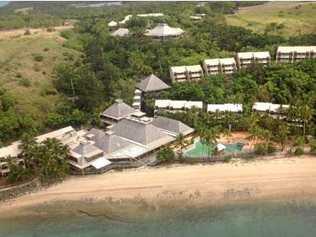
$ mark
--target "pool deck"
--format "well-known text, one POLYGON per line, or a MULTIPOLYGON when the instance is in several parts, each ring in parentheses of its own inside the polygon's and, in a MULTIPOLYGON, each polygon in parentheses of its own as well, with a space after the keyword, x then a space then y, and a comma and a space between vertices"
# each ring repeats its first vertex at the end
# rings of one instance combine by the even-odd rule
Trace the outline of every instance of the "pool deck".
MULTIPOLYGON (((211 156, 214 154, 215 148, 214 146, 209 146, 206 144, 200 143, 202 142, 198 139, 196 140, 195 140, 193 145, 191 146, 184 152, 185 156, 192 157, 200 157, 211 156)), ((237 143, 227 144, 222 144, 226 146, 224 153, 228 154, 233 153, 238 153, 242 151, 244 144, 243 144, 239 142, 235 142, 237 143)))

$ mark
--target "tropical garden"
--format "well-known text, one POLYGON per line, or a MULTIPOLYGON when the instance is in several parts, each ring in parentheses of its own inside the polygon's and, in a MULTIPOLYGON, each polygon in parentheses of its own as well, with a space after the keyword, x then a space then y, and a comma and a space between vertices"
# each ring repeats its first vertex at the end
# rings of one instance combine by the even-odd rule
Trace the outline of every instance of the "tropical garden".
MULTIPOLYGON (((98 114, 119 97, 131 104, 136 82, 152 72, 170 85, 169 66, 200 64, 203 59, 235 56, 235 52, 251 50, 268 50, 274 59, 276 47, 282 45, 313 45, 316 41, 316 33, 288 36, 280 35, 268 30, 263 33, 257 33, 245 28, 227 24, 225 15, 233 13, 239 6, 251 3, 218 3, 206 4, 202 7, 192 3, 183 3, 125 4, 121 7, 113 7, 98 9, 77 9, 66 7, 61 3, 49 8, 43 3, 33 9, 34 14, 41 15, 39 19, 47 14, 52 16, 49 22, 43 20, 42 26, 58 25, 60 20, 77 19, 74 29, 62 32, 61 36, 66 39, 62 46, 80 52, 80 57, 68 57, 67 61, 55 66, 54 75, 54 92, 60 97, 53 111, 48 111, 43 122, 39 124, 33 117, 21 112, 10 92, 4 88, 0 90, 0 146, 21 138, 26 134, 36 134, 49 130, 71 125, 75 127, 88 126, 100 126, 98 114), (154 26, 160 22, 165 22, 174 27, 181 27, 186 33, 179 39, 164 41, 153 40, 142 35, 145 30, 154 26), (112 20, 122 20, 127 13, 134 15, 125 27, 129 28, 131 33, 128 37, 111 37, 108 22, 112 20), (136 18, 135 13, 164 12, 164 18, 136 18), (189 16, 202 13, 207 15, 200 21, 192 21, 189 16)), ((200 100, 206 103, 241 103, 245 107, 242 114, 223 113, 209 114, 194 110, 183 113, 164 115, 181 120, 197 130, 204 143, 215 144, 219 133, 238 131, 248 131, 253 138, 264 141, 255 148, 261 155, 274 151, 275 144, 280 144, 281 150, 291 143, 293 153, 300 154, 304 151, 304 144, 310 144, 311 151, 315 151, 316 122, 315 118, 316 98, 316 61, 305 61, 292 64, 272 64, 266 67, 254 65, 231 76, 212 76, 203 78, 200 82, 172 84, 172 88, 158 95, 159 98, 194 100, 200 100), (257 101, 289 104, 290 108, 286 113, 287 119, 274 119, 269 116, 256 114, 251 111, 252 104, 257 101)), ((33 17, 10 12, 3 15, 1 22, 6 19, 13 24, 10 28, 16 28, 22 25, 32 27, 35 23, 33 17)), ((47 170, 37 166, 31 161, 24 166, 30 167, 27 172, 44 178, 47 170)), ((147 96, 145 100, 146 111, 153 112, 153 97, 147 96)), ((163 159, 172 159, 172 154, 167 150, 163 150, 163 159)), ((36 146, 31 152, 36 152, 40 156, 45 148, 36 146)), ((60 165, 61 171, 53 174, 57 177, 63 177, 64 166, 60 165)))

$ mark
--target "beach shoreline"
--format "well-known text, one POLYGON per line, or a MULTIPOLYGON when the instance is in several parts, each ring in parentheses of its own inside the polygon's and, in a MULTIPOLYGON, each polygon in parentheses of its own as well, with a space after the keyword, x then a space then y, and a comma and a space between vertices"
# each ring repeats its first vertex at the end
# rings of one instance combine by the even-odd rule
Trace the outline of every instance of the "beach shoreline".
POLYGON ((292 200, 308 198, 316 198, 316 158, 306 155, 301 157, 267 160, 257 160, 249 162, 241 161, 235 161, 228 163, 196 165, 173 165, 164 167, 148 168, 149 167, 120 171, 113 171, 100 175, 95 175, 80 177, 71 177, 63 182, 37 192, 25 195, 6 202, 0 203, 0 217, 6 213, 16 211, 39 205, 43 206, 54 203, 63 202, 93 202, 97 203, 101 201, 112 202, 117 204, 128 203, 144 203, 159 208, 159 206, 192 206, 215 205, 224 205, 228 203, 236 203, 271 200, 292 200))

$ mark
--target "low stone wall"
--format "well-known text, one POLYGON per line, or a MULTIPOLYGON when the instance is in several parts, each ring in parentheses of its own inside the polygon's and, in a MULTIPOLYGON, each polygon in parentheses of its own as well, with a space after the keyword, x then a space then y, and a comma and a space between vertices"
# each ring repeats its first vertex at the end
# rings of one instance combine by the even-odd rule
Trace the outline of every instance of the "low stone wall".
POLYGON ((3 201, 10 199, 15 198, 24 194, 35 191, 41 187, 40 182, 38 179, 35 179, 29 182, 13 186, 0 189, 0 202, 3 201))
POLYGON ((188 163, 197 163, 216 162, 223 162, 232 158, 243 158, 241 159, 253 158, 256 156, 254 152, 250 151, 252 152, 243 152, 237 153, 225 154, 213 155, 209 157, 190 157, 184 156, 181 162, 188 163))
POLYGON ((213 156, 207 157, 188 157, 184 156, 181 160, 181 163, 207 163, 220 162, 224 162, 228 161, 233 158, 245 159, 249 159, 269 157, 276 157, 279 159, 293 157, 297 155, 291 154, 290 154, 278 151, 276 152, 264 155, 259 155, 257 154, 253 151, 248 151, 244 152, 228 154, 221 154, 213 156))

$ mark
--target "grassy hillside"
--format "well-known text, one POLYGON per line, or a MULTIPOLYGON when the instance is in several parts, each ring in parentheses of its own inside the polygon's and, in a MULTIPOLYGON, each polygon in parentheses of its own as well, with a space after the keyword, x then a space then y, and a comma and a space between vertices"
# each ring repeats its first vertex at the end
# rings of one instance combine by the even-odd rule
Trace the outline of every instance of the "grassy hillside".
POLYGON ((40 122, 44 120, 47 112, 53 110, 55 104, 60 98, 60 97, 52 85, 54 67, 59 63, 68 60, 78 55, 78 52, 62 47, 62 43, 61 38, 56 35, 47 37, 42 35, 38 36, 21 37, 10 39, 4 39, 0 40, 0 86, 6 88, 13 95, 17 102, 17 106, 19 111, 29 114, 40 122))
POLYGON ((253 6, 240 8, 238 12, 233 15, 226 16, 227 22, 232 25, 245 27, 253 30, 257 32, 263 33, 268 25, 272 23, 276 23, 277 25, 281 25, 281 29, 276 29, 275 33, 281 34, 287 36, 316 32, 316 3, 282 2, 272 2, 262 5, 253 6))

